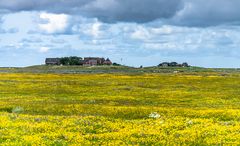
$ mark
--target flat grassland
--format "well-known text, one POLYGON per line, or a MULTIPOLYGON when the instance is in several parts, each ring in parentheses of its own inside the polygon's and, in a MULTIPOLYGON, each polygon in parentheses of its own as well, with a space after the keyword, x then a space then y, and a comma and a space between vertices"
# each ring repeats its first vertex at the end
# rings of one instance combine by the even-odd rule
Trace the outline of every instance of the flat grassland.
POLYGON ((226 145, 224 144, 235 145, 240 144, 240 73, 205 72, 185 73, 178 73, 152 73, 130 74, 115 73, 89 74, 66 74, 26 73, 0 73, 0 145, 226 145))

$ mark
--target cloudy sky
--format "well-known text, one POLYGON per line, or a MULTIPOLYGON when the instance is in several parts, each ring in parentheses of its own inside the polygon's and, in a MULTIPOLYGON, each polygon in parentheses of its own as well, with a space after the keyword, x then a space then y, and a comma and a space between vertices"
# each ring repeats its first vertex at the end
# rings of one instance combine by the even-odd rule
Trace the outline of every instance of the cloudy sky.
POLYGON ((46 57, 81 56, 90 56, 109 57, 112 61, 131 66, 147 66, 156 65, 164 61, 168 61, 187 62, 192 65, 207 67, 240 67, 240 0, 135 0, 0 0, 0 66, 26 66, 39 64, 43 64, 46 57))

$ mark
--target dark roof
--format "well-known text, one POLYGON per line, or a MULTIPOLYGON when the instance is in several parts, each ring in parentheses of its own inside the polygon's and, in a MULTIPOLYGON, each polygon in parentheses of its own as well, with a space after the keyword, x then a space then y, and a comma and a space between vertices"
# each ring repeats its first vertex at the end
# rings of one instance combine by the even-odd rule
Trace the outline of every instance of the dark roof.
POLYGON ((105 58, 95 57, 84 57, 84 60, 101 60, 105 58))
POLYGON ((60 58, 46 58, 46 62, 49 62, 60 61, 60 58))

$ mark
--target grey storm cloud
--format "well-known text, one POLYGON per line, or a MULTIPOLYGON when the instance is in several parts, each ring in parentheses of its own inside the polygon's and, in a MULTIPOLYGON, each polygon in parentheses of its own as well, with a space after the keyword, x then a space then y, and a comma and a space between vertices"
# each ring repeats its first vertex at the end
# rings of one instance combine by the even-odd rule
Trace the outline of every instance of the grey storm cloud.
POLYGON ((14 0, 6 1, 0 0, 0 8, 3 11, 15 12, 20 11, 37 11, 41 10, 56 13, 65 13, 75 15, 80 15, 88 17, 96 17, 100 20, 107 22, 116 22, 120 21, 127 22, 147 22, 155 20, 161 18, 169 18, 175 15, 177 11, 181 9, 182 5, 182 0, 14 0))
POLYGON ((117 22, 133 22, 142 23, 149 22, 160 19, 167 20, 166 22, 178 25, 208 26, 217 25, 225 23, 238 23, 240 20, 240 0, 172 0, 0 0, 0 13, 7 12, 30 11, 45 11, 55 13, 64 13, 72 15, 78 15, 86 17, 95 17, 104 22, 112 23, 117 22))
POLYGON ((173 17, 176 13, 178 11, 182 8, 182 1, 180 0, 114 0, 105 0, 107 4, 101 3, 99 2, 102 0, 98 0, 92 3, 91 3, 85 7, 84 6, 84 11, 87 12, 92 12, 88 15, 96 16, 102 20, 109 22, 113 21, 142 22, 147 22, 162 18, 167 19, 173 17))
POLYGON ((173 19, 177 24, 187 25, 198 26, 210 26, 222 24, 230 24, 228 23, 235 24, 239 24, 240 20, 240 0, 207 0, 209 1, 201 0, 184 0, 184 8, 177 13, 173 19))

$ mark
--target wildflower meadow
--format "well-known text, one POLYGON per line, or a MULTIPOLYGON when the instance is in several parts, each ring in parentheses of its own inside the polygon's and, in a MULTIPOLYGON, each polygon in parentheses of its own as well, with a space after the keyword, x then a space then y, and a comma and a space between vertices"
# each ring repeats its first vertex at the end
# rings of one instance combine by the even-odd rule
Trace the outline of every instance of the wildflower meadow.
POLYGON ((201 73, 167 73, 163 74, 159 73, 126 74, 120 73, 110 74, 56 74, 34 73, 0 73, 0 145, 236 145, 240 144, 240 74, 236 73, 227 73, 229 74, 200 72, 201 73))

